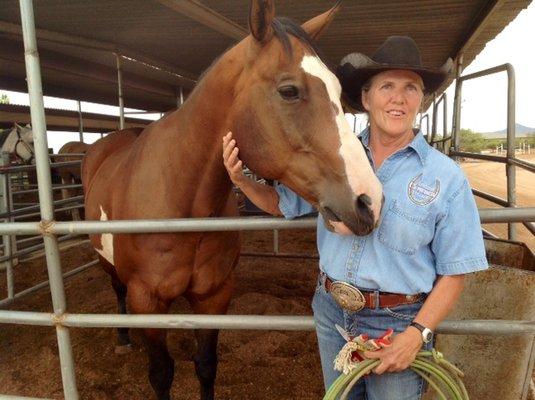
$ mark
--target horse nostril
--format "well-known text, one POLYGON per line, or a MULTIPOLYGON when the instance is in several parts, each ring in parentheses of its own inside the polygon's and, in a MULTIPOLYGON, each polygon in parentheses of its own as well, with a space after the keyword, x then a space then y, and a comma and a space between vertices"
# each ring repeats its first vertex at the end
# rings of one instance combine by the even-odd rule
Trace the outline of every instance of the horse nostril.
POLYGON ((356 207, 358 211, 367 211, 372 204, 372 200, 369 196, 365 194, 362 194, 357 198, 356 203, 356 207))

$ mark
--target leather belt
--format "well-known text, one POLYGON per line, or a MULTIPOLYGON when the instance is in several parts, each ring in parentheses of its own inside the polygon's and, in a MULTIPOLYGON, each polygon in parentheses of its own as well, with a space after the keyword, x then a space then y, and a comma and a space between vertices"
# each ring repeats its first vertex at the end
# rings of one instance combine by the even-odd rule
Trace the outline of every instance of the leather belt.
POLYGON ((328 276, 323 275, 324 286, 327 293, 331 293, 339 305, 351 311, 357 311, 363 308, 371 308, 373 309, 377 307, 382 308, 390 308, 402 305, 413 304, 421 300, 424 296, 424 294, 407 295, 383 292, 369 291, 360 290, 344 282, 333 282, 328 276), (347 301, 348 291, 350 296, 357 296, 359 299, 351 299, 347 301), (343 285, 340 291, 337 285, 343 285), (356 302, 359 304, 352 305, 356 302), (342 291, 342 296, 339 295, 342 291))

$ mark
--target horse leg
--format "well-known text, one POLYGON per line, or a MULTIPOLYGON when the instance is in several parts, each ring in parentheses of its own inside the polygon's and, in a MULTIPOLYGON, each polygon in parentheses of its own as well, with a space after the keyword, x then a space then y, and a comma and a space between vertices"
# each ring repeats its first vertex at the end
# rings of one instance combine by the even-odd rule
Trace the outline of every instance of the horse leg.
MULTIPOLYGON (((61 189, 62 199, 66 200, 72 196, 72 191, 69 189, 63 188, 61 189)), ((73 221, 78 221, 80 220, 80 216, 78 210, 79 209, 71 209, 70 211, 71 217, 73 221)), ((70 174, 68 179, 67 179, 62 175, 66 173, 64 171, 61 176, 61 184, 64 185, 68 185, 73 184, 72 180, 70 176, 70 174)))
MULTIPOLYGON (((79 221, 81 220, 80 215, 79 208, 75 208, 71 210, 72 221, 79 221)), ((76 189, 68 189, 68 197, 75 197, 77 193, 76 194, 76 189)), ((70 181, 72 185, 76 184, 76 180, 72 174, 70 174, 70 181)))
MULTIPOLYGON (((69 197, 69 192, 66 188, 62 188, 61 191, 63 201, 69 197)), ((66 179, 62 176, 61 177, 61 182, 62 186, 68 185, 67 184, 66 179)))
MULTIPOLYGON (((103 257, 100 254, 98 257, 101 265, 105 272, 109 274, 111 279, 111 283, 117 298, 118 308, 119 314, 127 314, 126 300, 127 290, 127 286, 122 283, 118 277, 114 266, 103 257)), ((118 335, 117 344, 115 348, 115 354, 125 354, 131 351, 131 344, 128 332, 129 328, 117 328, 118 335)))
MULTIPOLYGON (((201 388, 201 400, 214 400, 214 385, 216 376, 218 359, 217 354, 217 347, 219 330, 213 329, 204 329, 195 331, 197 343, 197 351, 194 357, 195 369, 201 388)), ((226 314, 233 289, 233 279, 231 276, 214 295, 200 300, 193 295, 187 296, 195 313, 202 314, 226 314)))
MULTIPOLYGON (((118 314, 127 314, 126 301, 127 290, 127 286, 122 283, 114 272, 111 275, 111 280, 112 286, 116 294, 118 305, 118 314)), ((129 353, 132 349, 132 347, 129 335, 129 328, 117 328, 117 344, 115 348, 115 354, 124 354, 129 353)))
POLYGON ((167 331, 160 329, 144 329, 144 341, 147 351, 149 359, 149 380, 158 400, 170 400, 170 390, 174 376, 174 361, 170 356, 167 347, 166 341, 167 331))
POLYGON ((204 329, 200 330, 195 330, 195 335, 197 342, 197 351, 194 357, 195 369, 197 377, 200 383, 201 391, 201 400, 210 400, 214 399, 214 387, 217 369, 218 358, 217 355, 217 347, 219 330, 213 329, 204 329))
MULTIPOLYGON (((158 400, 170 400, 170 390, 174 375, 174 361, 169 354, 166 341, 167 331, 162 329, 144 329, 144 342, 147 352, 149 360, 149 380, 158 400)), ((168 312, 169 305, 158 298, 150 288, 138 280, 137 282, 129 282, 128 287, 128 302, 131 312, 138 314, 164 314, 168 312)))

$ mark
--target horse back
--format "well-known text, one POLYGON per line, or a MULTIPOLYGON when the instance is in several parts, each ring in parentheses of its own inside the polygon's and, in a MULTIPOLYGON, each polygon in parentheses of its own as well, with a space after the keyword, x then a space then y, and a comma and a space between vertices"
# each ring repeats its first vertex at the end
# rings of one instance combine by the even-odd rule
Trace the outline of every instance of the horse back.
POLYGON ((132 145, 139 135, 143 130, 143 128, 130 128, 128 129, 113 132, 95 142, 88 147, 82 163, 82 180, 84 192, 87 194, 92 181, 100 167, 105 161, 120 150, 124 149, 132 145))
POLYGON ((73 141, 72 142, 68 142, 66 143, 59 149, 58 154, 81 154, 85 153, 90 146, 89 144, 83 142, 73 141))

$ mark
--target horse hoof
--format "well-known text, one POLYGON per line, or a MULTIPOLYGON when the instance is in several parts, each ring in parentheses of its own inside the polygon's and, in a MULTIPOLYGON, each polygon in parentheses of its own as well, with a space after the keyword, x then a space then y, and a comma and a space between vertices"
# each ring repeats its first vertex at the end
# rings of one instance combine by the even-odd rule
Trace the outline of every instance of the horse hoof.
POLYGON ((131 344, 127 344, 125 345, 117 345, 115 348, 115 354, 127 354, 131 352, 132 352, 132 346, 131 344))

